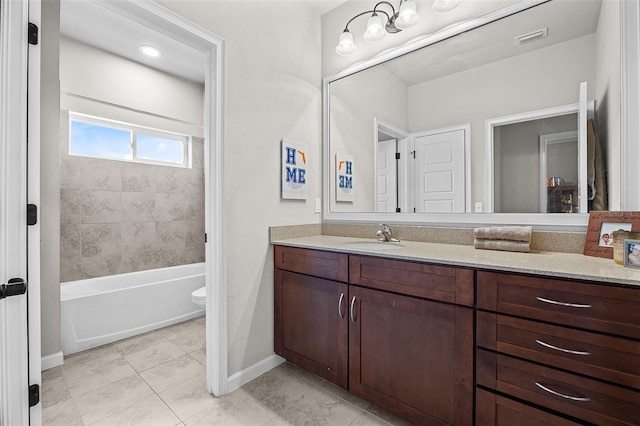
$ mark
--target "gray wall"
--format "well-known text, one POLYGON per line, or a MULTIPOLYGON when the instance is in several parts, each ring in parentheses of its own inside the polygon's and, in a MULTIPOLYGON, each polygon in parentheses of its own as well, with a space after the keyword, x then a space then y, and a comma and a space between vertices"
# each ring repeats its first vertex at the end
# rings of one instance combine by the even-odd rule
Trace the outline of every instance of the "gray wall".
POLYGON ((60 350, 60 328, 59 245, 60 224, 59 207, 59 173, 58 154, 60 122, 60 85, 58 72, 59 64, 59 27, 60 5, 58 1, 42 1, 41 6, 42 19, 41 32, 41 77, 40 160, 40 221, 41 241, 40 245, 41 289, 41 351, 43 356, 57 354, 60 350))
MULTIPOLYGON (((193 168, 182 168, 100 159, 68 155, 68 127, 63 127, 60 142, 60 218, 61 222, 60 233, 61 256, 60 261, 60 282, 159 268, 204 261, 204 195, 203 138, 193 138, 193 168)), ((69 122, 63 118, 62 123, 69 122)))

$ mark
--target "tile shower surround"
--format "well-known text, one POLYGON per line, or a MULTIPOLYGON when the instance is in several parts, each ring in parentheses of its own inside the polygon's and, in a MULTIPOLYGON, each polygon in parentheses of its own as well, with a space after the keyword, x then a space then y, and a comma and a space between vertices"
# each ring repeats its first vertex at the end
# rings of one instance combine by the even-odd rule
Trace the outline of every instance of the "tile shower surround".
POLYGON ((61 261, 60 268, 61 282, 167 267, 204 261, 204 192, 203 139, 193 137, 193 167, 189 169, 67 155, 66 137, 61 141, 60 176, 60 227, 61 261))

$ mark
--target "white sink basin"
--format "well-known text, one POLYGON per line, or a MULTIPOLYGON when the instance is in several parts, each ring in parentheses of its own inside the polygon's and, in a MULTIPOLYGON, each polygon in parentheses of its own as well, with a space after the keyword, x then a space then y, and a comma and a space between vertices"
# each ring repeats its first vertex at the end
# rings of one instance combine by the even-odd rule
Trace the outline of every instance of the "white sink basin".
POLYGON ((379 250, 392 250, 397 249, 405 247, 399 243, 393 242, 364 241, 356 241, 354 242, 347 242, 340 244, 346 248, 356 249, 379 250))

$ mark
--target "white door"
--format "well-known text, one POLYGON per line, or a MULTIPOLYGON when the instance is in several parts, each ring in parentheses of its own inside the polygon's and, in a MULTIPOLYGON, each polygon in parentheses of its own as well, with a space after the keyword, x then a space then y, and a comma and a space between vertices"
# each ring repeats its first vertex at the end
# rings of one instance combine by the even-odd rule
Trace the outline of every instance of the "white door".
MULTIPOLYGON (((28 121, 27 84, 29 51, 27 34, 30 2, 24 1, 0 0, 0 282, 7 285, 10 279, 27 279, 27 228, 26 219, 27 197, 27 126, 28 121)), ((29 340, 27 315, 28 293, 12 295, 19 287, 14 285, 2 287, 4 297, 0 302, 0 425, 26 425, 30 423, 29 393, 29 340)), ((39 404, 31 419, 35 424, 40 422, 39 404)), ((38 348, 33 356, 40 356, 38 348)), ((36 382, 40 380, 38 370, 36 382)), ((39 335, 30 337, 39 339, 39 335)))
POLYGON ((415 173, 415 212, 442 213, 465 212, 466 187, 465 182, 465 131, 460 129, 451 131, 420 133, 413 134, 415 157, 414 167, 415 173))
POLYGON ((376 211, 381 212, 395 212, 397 205, 397 178, 396 155, 396 139, 382 141, 377 143, 378 150, 377 157, 376 177, 377 181, 377 196, 376 211))

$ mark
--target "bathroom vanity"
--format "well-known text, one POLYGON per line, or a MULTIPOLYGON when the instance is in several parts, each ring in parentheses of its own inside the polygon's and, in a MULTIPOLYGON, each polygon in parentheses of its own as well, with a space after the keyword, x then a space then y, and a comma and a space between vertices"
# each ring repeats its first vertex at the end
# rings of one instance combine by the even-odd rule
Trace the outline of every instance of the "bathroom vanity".
POLYGON ((396 247, 353 249, 346 237, 319 236, 275 241, 275 352, 293 363, 417 425, 461 424, 637 424, 640 412, 640 271, 615 265, 612 260, 561 253, 516 253, 476 250, 467 246, 406 242, 396 247))

